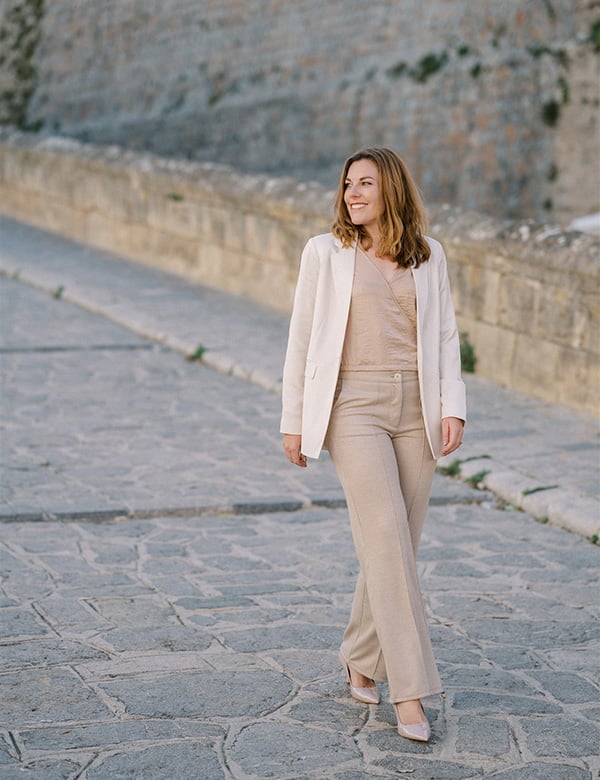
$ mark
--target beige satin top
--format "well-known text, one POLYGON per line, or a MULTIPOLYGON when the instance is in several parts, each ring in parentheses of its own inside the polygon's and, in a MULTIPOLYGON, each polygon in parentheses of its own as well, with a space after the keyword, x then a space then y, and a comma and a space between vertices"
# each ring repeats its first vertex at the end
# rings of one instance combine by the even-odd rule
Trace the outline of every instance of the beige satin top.
POLYGON ((411 269, 396 267, 389 282, 375 264, 359 246, 357 251, 349 314, 342 355, 341 370, 417 370, 417 325, 416 292, 411 269))

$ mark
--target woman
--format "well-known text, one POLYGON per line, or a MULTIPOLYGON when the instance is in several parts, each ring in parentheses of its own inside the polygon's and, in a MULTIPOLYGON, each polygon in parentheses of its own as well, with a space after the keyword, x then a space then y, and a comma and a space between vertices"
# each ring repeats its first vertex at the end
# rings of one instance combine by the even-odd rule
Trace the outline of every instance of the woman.
POLYGON ((354 699, 373 704, 380 702, 376 681, 387 681, 401 737, 427 742, 431 731, 420 698, 442 692, 429 638, 415 560, 437 458, 460 447, 466 413, 465 390, 461 377, 459 341, 442 245, 424 235, 424 210, 417 190, 402 159, 391 149, 375 147, 361 150, 346 160, 338 189, 332 233, 311 238, 303 251, 291 320, 283 380, 283 410, 281 428, 285 453, 292 463, 306 468, 306 457, 317 458, 323 446, 328 449, 345 493, 360 570, 350 618, 339 653, 354 699))

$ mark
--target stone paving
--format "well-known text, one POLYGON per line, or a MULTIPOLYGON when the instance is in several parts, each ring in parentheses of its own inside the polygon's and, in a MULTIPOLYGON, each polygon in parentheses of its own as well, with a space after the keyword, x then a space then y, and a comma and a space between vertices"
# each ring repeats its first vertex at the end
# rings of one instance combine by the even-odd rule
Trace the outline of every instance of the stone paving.
POLYGON ((312 468, 308 483, 283 460, 278 431, 278 397, 240 379, 224 382, 224 376, 204 366, 186 362, 178 353, 142 340, 101 318, 9 279, 2 282, 2 311, 7 313, 3 356, 4 400, 9 412, 3 428, 4 445, 11 454, 7 463, 8 489, 1 512, 9 517, 108 511, 121 513, 186 508, 196 511, 247 502, 308 499, 307 486, 341 496, 333 475, 312 468))
MULTIPOLYGON (((75 243, 0 216, 0 272, 29 283, 69 301, 187 356, 202 349, 204 365, 247 380, 252 384, 278 393, 287 331, 287 317, 250 302, 187 282, 154 269, 75 243)), ((465 375, 468 393, 469 421, 464 444, 460 451, 460 472, 464 480, 480 475, 480 482, 510 505, 523 509, 537 518, 590 537, 600 534, 600 420, 560 406, 555 406, 503 388, 479 376, 465 375)), ((451 466, 458 459, 453 453, 442 466, 451 466)))
POLYGON ((457 780, 474 777, 550 780, 575 780, 596 777, 600 708, 594 677, 597 659, 598 611, 590 591, 597 569, 597 549, 580 538, 516 514, 467 503, 432 507, 421 556, 421 574, 428 602, 432 636, 447 696, 425 701, 434 736, 427 746, 409 742, 396 735, 391 704, 368 707, 350 699, 335 653, 349 608, 356 568, 344 510, 317 507, 294 512, 114 520, 102 522, 71 521, 17 522, 3 525, 3 656, 0 777, 51 778, 177 780, 216 778, 330 778, 334 780, 405 777, 457 780))
MULTIPOLYGON (((175 348, 146 339, 67 300, 70 283, 64 274, 64 292, 55 296, 16 279, 1 278, 3 404, 0 617, 0 778, 39 780, 256 780, 355 780, 402 777, 436 780, 592 780, 599 775, 600 703, 597 684, 600 627, 597 592, 598 548, 580 535, 543 524, 489 493, 437 474, 419 562, 434 646, 447 694, 424 701, 434 734, 427 746, 403 740, 395 733, 393 710, 386 698, 375 708, 351 700, 336 658, 357 571, 341 491, 326 456, 306 470, 290 468, 279 448, 277 396, 262 384, 276 358, 260 354, 271 337, 263 334, 258 347, 240 337, 230 345, 238 377, 184 359, 175 348), (254 378, 238 369, 253 363, 254 378)), ((214 319, 215 345, 219 322, 264 324, 263 312, 239 300, 223 312, 227 297, 164 277, 174 322, 180 289, 180 314, 205 305, 214 319)), ((490 449, 514 409, 528 409, 532 421, 526 434, 542 452, 540 405, 500 391, 494 397, 492 437, 472 443, 476 455, 500 455, 490 449), (503 411, 502 399, 519 402, 503 411)), ((130 289, 108 259, 90 253, 88 259, 99 281, 77 292, 97 301, 113 272, 117 308, 138 282, 157 272, 122 264, 130 289)), ((570 492, 593 500, 596 488, 573 467, 596 435, 590 425, 578 440, 576 415, 559 478, 570 492)), ((57 247, 87 252, 24 227, 9 233, 14 246, 34 234, 49 269, 60 260, 57 247)), ((481 397, 475 394, 474 431, 484 431, 481 397)), ((168 313, 161 324, 171 331, 168 313)))

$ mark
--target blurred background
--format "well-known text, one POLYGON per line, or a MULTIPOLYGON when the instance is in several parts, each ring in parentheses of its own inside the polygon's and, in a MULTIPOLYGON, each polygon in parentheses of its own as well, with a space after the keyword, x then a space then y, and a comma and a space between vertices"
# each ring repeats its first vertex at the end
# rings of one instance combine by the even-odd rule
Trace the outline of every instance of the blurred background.
POLYGON ((26 130, 198 160, 227 163, 242 171, 290 175, 334 187, 342 159, 363 144, 391 144, 406 158, 428 202, 448 203, 499 217, 546 219, 564 226, 600 210, 598 139, 600 13, 595 0, 494 0, 488 3, 465 0, 375 0, 367 4, 353 0, 101 0, 0 0, 0 123, 26 130))

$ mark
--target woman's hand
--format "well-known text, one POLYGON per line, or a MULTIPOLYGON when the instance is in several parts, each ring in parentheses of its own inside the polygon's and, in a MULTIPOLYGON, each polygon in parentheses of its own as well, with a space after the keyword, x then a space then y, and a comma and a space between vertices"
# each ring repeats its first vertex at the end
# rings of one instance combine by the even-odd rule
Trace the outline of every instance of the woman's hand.
POLYGON ((301 453, 301 447, 302 439, 301 435, 291 434, 283 434, 283 447, 287 458, 296 465, 305 468, 307 465, 306 456, 301 453))
POLYGON ((464 427, 464 421, 455 417, 447 417, 442 419, 442 437, 443 447, 441 451, 441 455, 447 455, 456 450, 461 445, 464 427))

